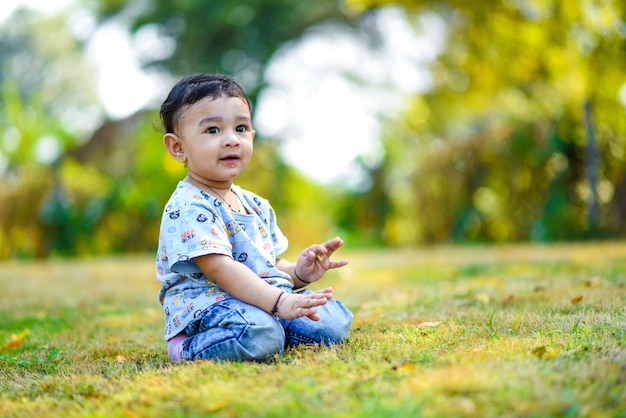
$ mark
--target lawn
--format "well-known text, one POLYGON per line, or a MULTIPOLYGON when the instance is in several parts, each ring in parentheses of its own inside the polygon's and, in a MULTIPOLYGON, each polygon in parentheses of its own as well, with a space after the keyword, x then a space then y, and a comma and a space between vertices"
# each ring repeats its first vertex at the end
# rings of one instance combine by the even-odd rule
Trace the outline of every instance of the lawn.
POLYGON ((318 286, 332 284, 336 296, 354 311, 355 319, 348 343, 331 348, 294 348, 271 364, 211 362, 168 363, 162 336, 162 314, 156 298, 158 287, 154 278, 153 255, 35 262, 7 261, 0 263, 0 282, 3 292, 0 312, 0 417, 88 416, 93 417, 290 417, 470 417, 505 416, 626 417, 626 243, 602 243, 457 247, 440 245, 434 248, 341 252, 352 261, 345 269, 331 272, 318 286))

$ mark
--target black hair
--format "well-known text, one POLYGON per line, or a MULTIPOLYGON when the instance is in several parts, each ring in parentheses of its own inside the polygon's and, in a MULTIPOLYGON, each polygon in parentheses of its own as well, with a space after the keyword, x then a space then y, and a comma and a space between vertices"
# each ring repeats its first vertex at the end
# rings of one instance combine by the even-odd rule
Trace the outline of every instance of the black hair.
POLYGON ((161 120, 165 133, 174 133, 182 113, 185 109, 204 98, 208 97, 212 99, 216 99, 222 97, 232 97, 242 99, 251 110, 250 102, 242 87, 231 77, 223 74, 209 74, 197 73, 185 77, 175 84, 166 99, 161 106, 160 113, 161 120))

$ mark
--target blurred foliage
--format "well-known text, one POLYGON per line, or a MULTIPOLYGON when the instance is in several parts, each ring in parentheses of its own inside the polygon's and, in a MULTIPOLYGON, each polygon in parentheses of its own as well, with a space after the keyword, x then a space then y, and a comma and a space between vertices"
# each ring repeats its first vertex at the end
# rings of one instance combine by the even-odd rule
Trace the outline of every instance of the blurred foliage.
POLYGON ((63 19, 59 17, 45 18, 22 10, 15 13, 10 23, 0 26, 0 123, 1 130, 0 153, 0 167, 9 172, 25 164, 36 163, 49 163, 66 148, 71 148, 85 132, 84 127, 75 122, 79 113, 83 116, 97 112, 98 105, 94 86, 93 69, 83 57, 80 45, 65 28, 63 19))
POLYGON ((211 1, 201 0, 153 0, 142 4, 143 8, 137 9, 137 3, 115 0, 101 0, 96 3, 98 14, 104 19, 120 16, 126 17, 134 34, 156 34, 159 38, 173 41, 176 46, 171 55, 146 57, 144 60, 148 66, 158 66, 173 74, 184 75, 195 72, 219 72, 237 75, 254 103, 260 90, 264 85, 263 72, 272 55, 285 43, 295 40, 307 29, 317 24, 331 20, 338 20, 345 23, 350 22, 342 11, 342 2, 335 0, 318 0, 314 2, 304 2, 289 0, 260 0, 252 1, 230 0, 211 1))
MULTIPOLYGON (((0 26, 0 173, 0 258, 13 257, 47 256, 53 247, 75 247, 81 243, 68 242, 73 237, 56 228, 49 229, 50 222, 68 227, 75 220, 65 211, 59 212, 60 207, 72 203, 65 200, 50 211, 48 202, 57 200, 60 195, 72 190, 62 190, 59 186, 60 175, 56 162, 65 151, 76 146, 88 128, 74 121, 88 119, 90 114, 97 115, 99 107, 93 87, 93 69, 84 58, 79 44, 65 28, 63 19, 59 16, 43 17, 21 10, 13 14, 10 23, 0 26)), ((91 199, 91 190, 85 199, 91 199)))
POLYGON ((411 98, 402 116, 393 122, 385 135, 385 182, 392 207, 385 223, 385 240, 389 243, 403 244, 447 240, 476 241, 556 240, 623 236, 626 231, 626 175, 623 149, 626 145, 625 91, 626 87, 626 28, 624 3, 616 1, 516 0, 466 2, 458 0, 436 1, 419 0, 389 1, 349 0, 348 4, 363 12, 387 5, 402 5, 411 16, 425 16, 445 23, 447 39, 444 48, 430 67, 433 85, 428 92, 411 98), (590 103, 592 120, 585 121, 584 104, 590 103), (599 219, 595 220, 591 212, 595 204, 600 205, 599 219), (594 142, 590 142, 588 127, 594 135, 594 142))
MULTIPOLYGON (((135 38, 149 38, 158 45, 141 57, 146 66, 156 66, 175 77, 195 71, 219 71, 235 75, 255 99, 265 86, 264 69, 283 45, 295 41, 311 27, 330 20, 360 27, 367 37, 386 30, 371 19, 378 7, 402 7, 416 34, 428 30, 428 22, 440 22, 445 29, 445 43, 429 67, 432 83, 428 91, 407 97, 404 110, 386 122, 381 140, 386 154, 378 166, 361 165, 370 175, 368 190, 347 190, 342 183, 326 188, 301 175, 281 157, 279 140, 264 137, 257 140, 253 162, 237 183, 270 199, 294 248, 340 233, 352 247, 371 245, 401 245, 452 240, 462 242, 581 239, 623 236, 626 231, 626 72, 626 29, 624 5, 616 0, 571 2, 566 0, 439 1, 325 0, 311 3, 286 0, 262 0, 255 2, 184 0, 131 1, 101 0, 85 2, 100 23, 118 19, 133 31, 135 38), (591 120, 585 118, 584 104, 589 104, 591 120)), ((107 120, 96 98, 94 73, 84 53, 84 40, 77 41, 67 28, 67 15, 43 16, 19 10, 0 30, 0 258, 99 254, 154 250, 163 205, 185 169, 169 157, 161 144, 157 111, 148 109, 118 121, 107 120)))

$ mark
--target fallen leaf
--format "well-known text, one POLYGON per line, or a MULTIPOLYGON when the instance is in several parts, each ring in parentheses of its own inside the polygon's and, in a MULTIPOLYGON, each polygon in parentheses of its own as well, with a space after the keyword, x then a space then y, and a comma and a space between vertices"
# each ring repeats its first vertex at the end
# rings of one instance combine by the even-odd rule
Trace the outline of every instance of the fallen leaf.
POLYGON ((561 345, 560 346, 553 350, 545 354, 543 358, 547 359, 555 357, 564 347, 565 346, 561 345))
POLYGON ((20 346, 21 346, 22 342, 26 336, 30 333, 30 329, 26 329, 21 332, 21 333, 17 334, 13 334, 9 339, 2 347, 3 349, 8 348, 16 348, 20 346))
POLYGON ((392 367, 393 370, 399 372, 410 372, 414 371, 418 369, 417 365, 413 363, 406 363, 401 365, 392 367))
POLYGON ((514 295, 512 294, 508 294, 508 295, 504 297, 501 301, 501 304, 504 306, 510 305, 513 301, 514 299, 514 295))
POLYGON ((571 303, 574 305, 579 303, 582 302, 583 298, 583 296, 581 295, 576 297, 575 297, 571 299, 571 303))
POLYGON ((546 352, 547 351, 545 346, 540 346, 535 348, 534 348, 531 353, 537 357, 542 359, 546 352))
POLYGON ((541 359, 547 359, 555 357, 564 347, 565 346, 561 344, 556 348, 554 350, 548 351, 546 347, 547 346, 539 346, 532 350, 532 354, 541 359))
POLYGON ((432 322, 424 321, 426 322, 422 322, 416 325, 417 328, 430 327, 435 327, 441 324, 442 322, 440 321, 432 322))
POLYGON ((210 402, 204 406, 206 407, 205 408, 206 412, 216 412, 227 407, 229 404, 229 402, 225 400, 220 400, 222 401, 218 401, 210 402))
POLYGON ((599 286, 602 282, 603 281, 602 277, 596 276, 593 277, 589 279, 590 280, 585 281, 585 286, 590 287, 595 287, 599 286))
POLYGON ((122 363, 126 361, 126 358, 122 355, 117 355, 115 358, 118 363, 122 363))

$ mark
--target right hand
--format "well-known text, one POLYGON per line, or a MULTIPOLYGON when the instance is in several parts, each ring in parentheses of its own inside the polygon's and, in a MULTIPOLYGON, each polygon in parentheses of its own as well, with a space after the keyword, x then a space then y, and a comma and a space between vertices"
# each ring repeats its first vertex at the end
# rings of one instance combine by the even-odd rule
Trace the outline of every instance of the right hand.
POLYGON ((328 287, 308 294, 288 293, 282 297, 278 305, 278 310, 275 315, 283 319, 289 320, 302 317, 306 317, 317 322, 320 318, 315 307, 326 304, 329 299, 332 299, 332 287, 328 287))

